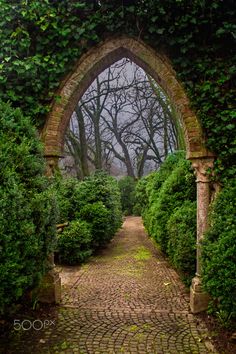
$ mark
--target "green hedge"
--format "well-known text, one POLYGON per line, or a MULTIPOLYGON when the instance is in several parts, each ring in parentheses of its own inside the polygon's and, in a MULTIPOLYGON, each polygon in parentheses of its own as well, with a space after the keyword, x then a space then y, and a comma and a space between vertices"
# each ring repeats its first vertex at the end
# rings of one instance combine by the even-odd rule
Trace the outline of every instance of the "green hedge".
POLYGON ((125 176, 119 180, 118 185, 120 190, 122 211, 124 215, 131 215, 135 212, 133 210, 135 203, 135 186, 136 184, 135 179, 129 176, 125 176))
POLYGON ((167 226, 168 239, 167 250, 167 254, 171 262, 176 269, 180 270, 182 274, 185 281, 190 285, 191 280, 194 276, 196 271, 196 214, 197 210, 196 206, 196 202, 184 201, 182 205, 176 209, 171 215, 168 221, 167 226))
POLYGON ((122 221, 122 214, 121 209, 120 194, 117 181, 113 177, 109 176, 106 172, 101 171, 97 171, 92 175, 86 178, 81 182, 77 185, 76 192, 75 205, 77 212, 76 216, 77 214, 80 218, 80 212, 85 206, 100 202, 105 206, 108 211, 107 220, 109 227, 110 238, 112 237, 121 225, 122 221))
POLYGON ((225 186, 219 194, 212 208, 210 216, 210 222, 211 226, 209 230, 205 235, 204 241, 202 247, 203 281, 204 286, 207 292, 211 295, 214 302, 215 309, 222 317, 222 312, 229 316, 236 317, 236 220, 235 216, 236 204, 236 182, 234 181, 225 186))
POLYGON ((90 225, 84 221, 76 220, 71 222, 69 226, 59 235, 58 240, 58 244, 59 258, 60 262, 66 264, 73 265, 84 262, 92 253, 91 245, 92 239, 90 225))
POLYGON ((110 212, 102 202, 99 201, 94 203, 85 205, 77 214, 80 219, 84 220, 90 224, 92 236, 92 240, 91 245, 93 249, 106 244, 110 240, 114 234, 113 226, 109 222, 110 212))
POLYGON ((59 258, 65 263, 74 264, 74 258, 79 263, 85 259, 83 249, 79 257, 80 249, 80 243, 82 239, 81 235, 72 239, 73 230, 81 223, 86 222, 89 227, 91 235, 90 241, 86 243, 87 247, 87 255, 90 254, 97 248, 104 245, 111 240, 115 233, 121 225, 122 221, 122 216, 120 198, 120 194, 118 184, 114 178, 101 171, 97 171, 93 175, 86 177, 83 181, 79 181, 75 178, 63 179, 57 176, 54 181, 54 188, 57 192, 57 197, 59 206, 60 222, 68 221, 70 226, 60 234, 58 247, 59 253, 59 258), (76 256, 72 257, 72 262, 68 257, 70 247, 72 255, 74 252, 74 245, 77 241, 76 256), (64 258, 63 245, 66 245, 66 256, 64 258), (65 240, 68 236, 68 242, 65 240))
POLYGON ((19 300, 26 291, 35 286, 46 271, 48 255, 53 251, 55 243, 57 209, 53 191, 48 186, 48 182, 44 176, 44 163, 42 153, 42 147, 38 140, 36 132, 29 119, 25 118, 19 109, 14 110, 7 104, 0 102, 0 197, 0 285, 0 313, 9 310, 11 305, 19 300))
MULTIPOLYGON (((194 201, 196 198, 196 193, 195 180, 190 162, 184 159, 179 155, 176 159, 175 164, 168 165, 170 160, 166 161, 167 167, 164 162, 162 169, 155 174, 159 175, 151 181, 151 191, 147 208, 144 214, 144 223, 149 233, 159 244, 165 253, 167 250, 168 239, 167 222, 171 215, 177 207, 181 206, 184 201, 187 200, 194 201), (158 190, 156 186, 156 185, 158 185, 158 190)), ((147 183, 147 189, 150 187, 147 183)))
POLYGON ((136 198, 140 200, 142 204, 141 211, 145 226, 149 234, 159 245, 164 252, 168 255, 173 265, 182 273, 184 279, 187 283, 194 274, 195 269, 196 221, 196 188, 195 177, 189 161, 185 160, 183 152, 178 152, 169 155, 160 168, 160 170, 153 173, 139 181, 136 188, 136 198))
POLYGON ((61 224, 62 223, 76 219, 75 214, 77 211, 77 204, 76 206, 77 194, 76 189, 77 189, 80 182, 75 178, 62 178, 61 174, 60 173, 56 174, 55 174, 54 178, 51 180, 55 193, 57 197, 57 201, 59 212, 59 216, 58 220, 61 224))

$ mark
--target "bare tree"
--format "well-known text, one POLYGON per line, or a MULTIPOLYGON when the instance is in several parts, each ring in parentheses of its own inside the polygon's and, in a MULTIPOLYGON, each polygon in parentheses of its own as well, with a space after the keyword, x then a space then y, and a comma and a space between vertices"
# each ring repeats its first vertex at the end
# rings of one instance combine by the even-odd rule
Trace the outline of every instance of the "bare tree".
POLYGON ((163 91, 152 78, 146 75, 142 69, 127 59, 123 59, 110 67, 97 77, 78 103, 72 116, 66 139, 66 151, 73 158, 78 177, 82 178, 94 169, 104 169, 111 171, 113 166, 120 164, 126 170, 126 174, 132 177, 140 177, 150 168, 154 169, 158 167, 168 154, 179 147, 181 127, 177 123, 175 113, 163 91))

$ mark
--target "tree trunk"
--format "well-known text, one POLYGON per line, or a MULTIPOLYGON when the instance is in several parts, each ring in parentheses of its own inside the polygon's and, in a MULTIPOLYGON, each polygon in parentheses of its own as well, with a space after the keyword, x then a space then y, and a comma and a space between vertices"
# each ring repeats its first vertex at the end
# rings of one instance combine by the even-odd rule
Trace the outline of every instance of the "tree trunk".
POLYGON ((78 118, 79 133, 80 147, 81 157, 80 155, 81 165, 82 172, 84 177, 89 175, 88 158, 87 142, 83 114, 80 108, 78 106, 75 110, 78 118))

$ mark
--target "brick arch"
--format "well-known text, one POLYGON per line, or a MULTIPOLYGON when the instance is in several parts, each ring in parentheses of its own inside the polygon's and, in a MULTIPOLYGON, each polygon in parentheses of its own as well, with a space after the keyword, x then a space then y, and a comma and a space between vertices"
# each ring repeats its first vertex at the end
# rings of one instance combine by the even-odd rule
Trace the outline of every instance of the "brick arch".
POLYGON ((63 150, 65 133, 72 113, 78 101, 95 78, 104 70, 112 64, 124 57, 128 57, 153 77, 166 93, 169 97, 179 116, 183 127, 187 152, 187 158, 199 158, 211 156, 210 152, 206 150, 204 135, 199 122, 195 114, 190 108, 189 101, 182 86, 178 81, 175 73, 168 59, 163 55, 156 52, 150 47, 143 42, 132 38, 123 37, 121 38, 112 38, 91 49, 79 59, 73 70, 62 83, 60 88, 57 93, 61 98, 60 102, 54 102, 49 113, 44 127, 41 136, 45 146, 45 157, 54 159, 63 155, 63 150))
POLYGON ((63 154, 64 139, 67 127, 71 116, 78 101, 86 90, 96 77, 99 74, 113 63, 124 57, 128 57, 142 68, 153 77, 166 93, 175 108, 183 127, 187 152, 187 158, 191 160, 196 175, 197 191, 197 242, 196 275, 193 279, 190 294, 190 306, 193 313, 197 313, 207 308, 209 298, 204 292, 201 283, 201 242, 208 224, 208 211, 210 202, 216 191, 212 187, 209 172, 213 167, 213 154, 206 149, 204 135, 199 122, 195 114, 190 107, 190 103, 185 93, 183 88, 177 79, 176 74, 166 56, 156 52, 150 47, 141 41, 131 38, 123 37, 121 38, 110 38, 99 45, 95 46, 80 58, 73 70, 62 83, 60 88, 57 93, 61 98, 59 102, 55 101, 48 116, 44 127, 41 134, 42 140, 45 146, 45 156, 47 160, 48 172, 49 176, 57 165, 58 160, 63 154))

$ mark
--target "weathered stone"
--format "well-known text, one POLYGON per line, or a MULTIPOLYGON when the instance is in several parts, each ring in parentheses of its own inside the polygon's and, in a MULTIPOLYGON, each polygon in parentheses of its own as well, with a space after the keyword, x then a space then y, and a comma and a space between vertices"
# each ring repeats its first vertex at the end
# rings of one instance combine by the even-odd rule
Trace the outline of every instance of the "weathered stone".
MULTIPOLYGON (((104 70, 116 61, 124 57, 128 57, 152 76, 163 89, 169 97, 178 114, 184 132, 187 151, 187 158, 191 160, 197 176, 197 200, 198 204, 197 209, 197 269, 196 274, 200 277, 200 242, 207 227, 208 223, 208 213, 209 203, 214 197, 208 178, 207 171, 208 167, 212 167, 213 161, 213 154, 207 150, 203 131, 195 113, 191 110, 189 101, 185 93, 183 88, 177 78, 170 61, 163 53, 158 53, 149 46, 140 40, 127 37, 110 38, 91 49, 79 59, 73 70, 65 79, 61 85, 57 95, 61 97, 59 101, 55 101, 47 118, 41 137, 45 145, 45 156, 47 160, 47 175, 52 175, 54 170, 57 168, 58 158, 63 155, 64 141, 66 130, 71 116, 78 101, 95 78, 104 70)), ((196 298, 198 296, 204 297, 200 291, 196 293, 193 288, 190 293, 194 295, 193 305, 197 303, 196 298)))
POLYGON ((79 59, 74 69, 62 83, 61 87, 57 94, 61 99, 54 102, 41 135, 42 139, 45 144, 45 156, 62 156, 63 150, 65 133, 72 113, 76 104, 88 87, 96 77, 99 74, 113 63, 123 57, 128 57, 134 61, 155 79, 168 95, 173 105, 178 113, 183 125, 187 149, 187 158, 197 157, 199 158, 213 155, 205 148, 205 139, 199 122, 195 114, 190 108, 189 102, 183 88, 176 78, 176 74, 172 67, 169 59, 162 53, 158 53, 150 47, 140 40, 127 37, 110 38, 91 49, 79 59))
POLYGON ((59 274, 59 273, 52 269, 52 270, 47 273, 43 278, 41 282, 39 287, 37 289, 37 298, 40 302, 47 303, 56 303, 56 304, 60 303, 61 299, 61 280, 59 274))
POLYGON ((190 290, 190 308, 192 313, 199 313, 206 310, 208 306, 210 300, 210 296, 204 291, 202 287, 200 278, 197 275, 194 279, 193 277, 192 284, 190 290))

